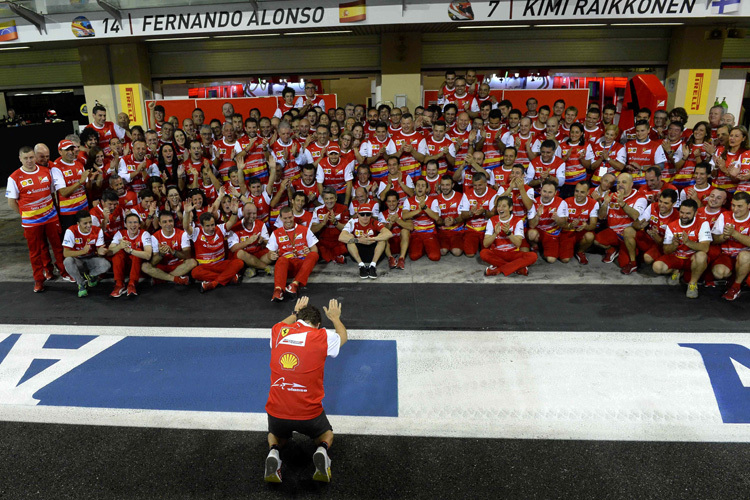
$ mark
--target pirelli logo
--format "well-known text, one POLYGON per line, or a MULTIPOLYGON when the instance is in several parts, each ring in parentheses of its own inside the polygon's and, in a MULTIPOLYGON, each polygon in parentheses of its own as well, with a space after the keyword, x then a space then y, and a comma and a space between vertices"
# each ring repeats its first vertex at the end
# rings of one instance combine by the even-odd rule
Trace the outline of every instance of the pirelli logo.
POLYGON ((688 85, 685 98, 685 107, 689 114, 703 114, 707 113, 707 107, 709 88, 713 71, 709 69, 691 69, 689 72, 688 85))
POLYGON ((704 73, 701 72, 696 74, 694 79, 692 83, 691 96, 691 102, 690 111, 696 111, 700 108, 700 104, 701 96, 703 91, 704 81, 705 80, 704 73))
POLYGON ((125 102, 128 115, 131 121, 137 121, 136 113, 135 94, 133 87, 127 87, 125 90, 125 102))

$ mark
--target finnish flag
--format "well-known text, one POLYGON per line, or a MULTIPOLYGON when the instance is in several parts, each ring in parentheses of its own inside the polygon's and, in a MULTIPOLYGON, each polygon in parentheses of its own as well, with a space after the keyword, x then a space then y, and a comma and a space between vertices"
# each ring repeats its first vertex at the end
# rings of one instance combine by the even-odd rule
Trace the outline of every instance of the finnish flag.
POLYGON ((711 5, 713 15, 714 14, 729 14, 739 12, 740 8, 741 0, 712 0, 711 5))

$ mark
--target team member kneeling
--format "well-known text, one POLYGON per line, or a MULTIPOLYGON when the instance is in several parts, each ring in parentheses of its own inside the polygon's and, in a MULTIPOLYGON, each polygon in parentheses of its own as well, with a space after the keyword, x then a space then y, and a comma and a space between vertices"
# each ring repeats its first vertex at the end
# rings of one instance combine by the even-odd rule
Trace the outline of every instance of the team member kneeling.
POLYGON ((667 274, 671 273, 670 284, 679 284, 680 271, 690 271, 690 277, 686 294, 688 298, 698 298, 698 292, 697 282, 705 270, 708 264, 707 254, 712 238, 708 222, 695 218, 698 207, 694 200, 688 199, 683 202, 679 210, 679 220, 668 224, 665 230, 663 251, 664 255, 653 263, 653 270, 658 274, 667 274))
POLYGON ((495 276, 501 273, 507 276, 515 272, 524 275, 528 275, 528 267, 535 263, 537 259, 537 254, 533 252, 523 252, 519 250, 524 240, 524 227, 523 218, 513 215, 511 211, 512 207, 512 201, 510 197, 502 196, 497 198, 496 207, 497 215, 490 218, 487 225, 483 242, 483 248, 480 252, 480 259, 490 264, 485 271, 485 276, 495 276))
POLYGON ((295 431, 311 437, 318 446, 312 458, 315 466, 314 481, 331 482, 331 461, 327 453, 332 445, 334 435, 322 405, 324 394, 324 370, 327 357, 336 357, 348 338, 346 329, 341 320, 341 306, 335 299, 331 299, 327 308, 322 308, 335 329, 335 334, 321 327, 321 314, 318 309, 308 304, 308 297, 301 297, 296 303, 292 314, 273 326, 271 334, 271 384, 265 409, 268 415, 268 439, 269 451, 265 465, 265 482, 281 483, 281 463, 280 452, 295 431))

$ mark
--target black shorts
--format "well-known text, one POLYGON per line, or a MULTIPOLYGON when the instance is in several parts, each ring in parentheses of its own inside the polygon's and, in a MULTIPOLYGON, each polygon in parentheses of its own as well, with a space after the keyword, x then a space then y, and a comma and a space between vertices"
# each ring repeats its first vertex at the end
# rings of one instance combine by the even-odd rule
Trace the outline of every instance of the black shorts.
POLYGON ((268 414, 268 431, 280 439, 288 439, 292 437, 292 432, 295 431, 314 439, 328 431, 332 431, 332 427, 327 418, 324 410, 320 415, 312 419, 306 420, 294 420, 277 418, 268 414))
MULTIPOLYGON (((375 249, 378 243, 377 242, 370 245, 361 244, 357 243, 356 246, 360 257, 363 263, 368 264, 372 262, 374 257, 375 249)), ((382 253, 378 260, 380 260, 384 257, 382 253)))

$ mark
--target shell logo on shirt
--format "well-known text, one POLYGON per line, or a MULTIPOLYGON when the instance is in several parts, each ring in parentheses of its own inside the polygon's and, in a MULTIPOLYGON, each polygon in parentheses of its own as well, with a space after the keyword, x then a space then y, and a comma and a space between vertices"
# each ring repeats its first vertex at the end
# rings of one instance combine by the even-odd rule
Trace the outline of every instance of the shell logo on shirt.
POLYGON ((71 170, 65 170, 64 172, 63 170, 63 175, 67 177, 73 176, 73 171, 71 170))
POLYGON ((285 242, 289 241, 289 237, 285 235, 283 236, 279 236, 279 239, 278 237, 279 242, 285 242))
POLYGON ((25 187, 32 186, 33 184, 33 179, 25 179, 21 181, 21 187, 25 187))
POLYGON ((637 153, 637 148, 633 147, 630 147, 626 149, 628 154, 633 154, 637 153))
POLYGON ((569 214, 574 215, 576 214, 576 210, 578 209, 575 208, 569 208, 569 214))
POLYGON ((282 369, 287 370, 294 370, 299 363, 299 359, 295 354, 291 353, 284 353, 279 359, 282 369))

